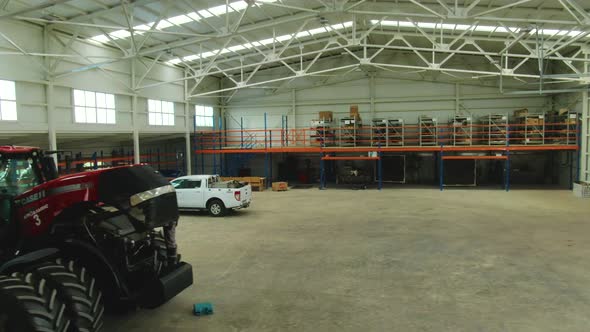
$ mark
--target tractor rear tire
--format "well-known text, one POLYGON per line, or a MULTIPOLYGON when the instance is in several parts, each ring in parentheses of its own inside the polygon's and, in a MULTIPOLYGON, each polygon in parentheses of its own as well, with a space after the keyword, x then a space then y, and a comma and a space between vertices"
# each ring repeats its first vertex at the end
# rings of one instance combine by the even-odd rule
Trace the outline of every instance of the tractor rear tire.
POLYGON ((66 306, 65 314, 71 321, 73 331, 88 332, 94 332, 99 331, 103 324, 104 305, 101 292, 94 277, 90 274, 88 270, 77 264, 72 260, 66 260, 59 259, 36 267, 30 272, 47 280, 48 284, 57 290, 58 296, 66 306))
POLYGON ((26 332, 49 331, 63 332, 69 331, 70 323, 65 314, 66 307, 57 297, 57 290, 51 288, 43 278, 32 278, 21 275, 14 275, 12 276, 0 276, 0 331, 13 332, 26 332))

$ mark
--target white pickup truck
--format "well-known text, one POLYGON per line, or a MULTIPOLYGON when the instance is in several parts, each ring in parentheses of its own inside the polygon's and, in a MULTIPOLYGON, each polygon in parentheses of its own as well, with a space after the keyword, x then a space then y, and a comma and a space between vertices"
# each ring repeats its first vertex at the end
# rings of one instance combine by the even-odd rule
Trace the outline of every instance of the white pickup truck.
POLYGON ((243 183, 235 181, 221 181, 218 175, 190 175, 177 178, 171 181, 172 186, 176 189, 178 204, 180 210, 196 210, 207 209, 212 216, 216 217, 225 215, 229 209, 237 209, 246 208, 250 205, 252 196, 252 189, 250 184, 243 183))

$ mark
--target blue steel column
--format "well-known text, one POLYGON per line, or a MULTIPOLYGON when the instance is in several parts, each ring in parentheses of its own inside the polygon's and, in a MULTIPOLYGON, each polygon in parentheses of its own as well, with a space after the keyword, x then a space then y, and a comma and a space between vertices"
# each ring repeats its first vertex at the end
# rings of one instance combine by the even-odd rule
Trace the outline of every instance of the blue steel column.
POLYGON ((266 186, 267 189, 268 187, 268 181, 269 183, 268 174, 268 167, 269 159, 268 150, 267 129, 267 114, 265 111, 264 116, 264 139, 265 153, 264 174, 266 186))
POLYGON ((325 170, 324 163, 325 161, 323 160, 324 154, 322 151, 320 154, 320 188, 318 189, 322 190, 325 189, 325 170))
MULTIPOLYGON (((272 180, 273 176, 273 167, 272 158, 272 154, 273 153, 269 154, 269 184, 272 180)), ((270 138, 269 145, 272 150, 272 130, 269 131, 270 138)), ((268 188, 268 184, 267 182, 267 186, 268 188)))
POLYGON ((285 136, 286 146, 290 145, 289 144, 288 131, 288 117, 286 114, 285 119, 285 136))
MULTIPOLYGON (((194 153, 193 151, 194 157, 194 164, 193 168, 195 169, 195 172, 198 168, 198 156, 197 158, 198 152, 197 154, 198 148, 197 128, 196 125, 196 113, 193 117, 193 129, 194 127, 193 136, 193 143, 194 153)), ((150 163, 151 161, 151 148, 150 150, 150 163)), ((188 156, 189 159, 192 156, 188 156)), ((204 172, 200 173, 203 174, 204 172)), ((203 159, 203 158, 204 157, 200 158, 203 159)))
POLYGON ((377 159, 378 167, 378 190, 382 190, 382 159, 381 142, 379 142, 378 145, 378 161, 377 159))
POLYGON ((221 135, 223 130, 223 121, 221 116, 220 115, 218 123, 219 131, 219 151, 220 149, 219 158, 219 166, 220 170, 219 174, 222 175, 223 175, 223 170, 224 156, 221 152, 223 145, 223 136, 221 135))
POLYGON ((280 147, 285 146, 285 130, 284 117, 285 116, 281 115, 281 132, 280 143, 281 141, 280 147))
MULTIPOLYGON (((576 120, 577 132, 577 143, 578 147, 577 154, 578 155, 577 162, 577 170, 576 181, 579 182, 580 180, 580 175, 582 152, 582 125, 581 127, 580 122, 577 118, 576 120)), ((573 160, 572 163, 573 165, 573 160)), ((573 183, 572 186, 573 188, 573 183)))
POLYGON ((443 145, 442 143, 440 147, 439 160, 439 183, 440 191, 443 191, 443 169, 444 165, 443 156, 443 145))
MULTIPOLYGON (((212 142, 212 147, 210 147, 214 150, 216 150, 215 137, 215 118, 213 115, 213 123, 212 142)), ((213 159, 213 170, 212 174, 217 174, 217 160, 215 151, 212 155, 213 159)))
POLYGON ((510 137, 510 133, 509 135, 510 128, 511 127, 507 126, 506 135, 506 148, 507 146, 506 152, 506 156, 507 158, 505 162, 505 169, 506 174, 505 175, 505 188, 506 192, 508 192, 510 187, 510 149, 509 151, 510 143, 509 141, 510 137))

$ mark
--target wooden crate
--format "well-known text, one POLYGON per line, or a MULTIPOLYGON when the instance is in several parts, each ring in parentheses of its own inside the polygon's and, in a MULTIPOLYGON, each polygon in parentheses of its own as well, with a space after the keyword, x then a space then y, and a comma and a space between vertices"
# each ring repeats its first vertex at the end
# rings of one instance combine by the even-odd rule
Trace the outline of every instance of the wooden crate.
POLYGON ((272 185, 272 191, 287 191, 288 189, 288 183, 286 182, 273 182, 272 185))
POLYGON ((263 177, 221 177, 222 182, 223 181, 236 180, 236 181, 249 183, 252 187, 253 191, 264 191, 266 187, 266 179, 263 177))

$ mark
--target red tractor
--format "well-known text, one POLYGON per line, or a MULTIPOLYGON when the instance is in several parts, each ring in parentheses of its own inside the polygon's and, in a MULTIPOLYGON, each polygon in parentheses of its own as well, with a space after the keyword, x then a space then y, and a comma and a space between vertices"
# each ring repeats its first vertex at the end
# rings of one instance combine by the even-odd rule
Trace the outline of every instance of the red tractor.
POLYGON ((105 308, 119 311, 137 307, 154 308, 164 303, 191 285, 193 281, 192 266, 181 261, 176 252, 175 229, 179 217, 175 191, 165 179, 148 166, 140 165, 117 167, 58 177, 53 158, 37 148, 25 147, 0 146, 0 331, 20 332, 37 331, 96 331, 100 329, 105 308))

